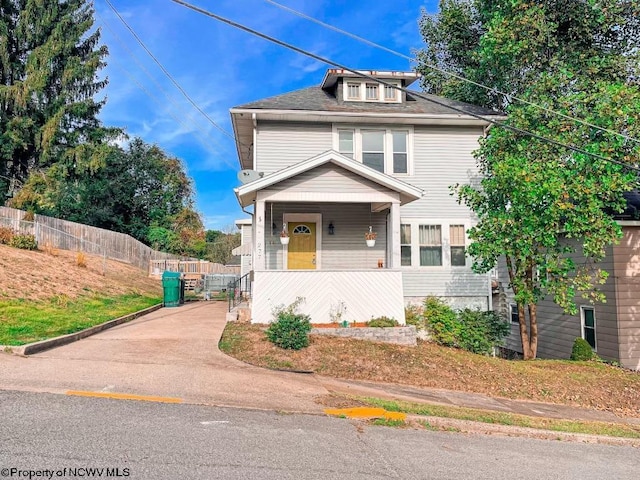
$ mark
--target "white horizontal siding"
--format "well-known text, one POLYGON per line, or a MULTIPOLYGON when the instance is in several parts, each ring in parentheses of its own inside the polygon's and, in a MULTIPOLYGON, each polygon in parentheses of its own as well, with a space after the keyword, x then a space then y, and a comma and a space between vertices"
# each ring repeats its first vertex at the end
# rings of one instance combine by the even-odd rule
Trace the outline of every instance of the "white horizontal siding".
POLYGON ((279 305, 289 306, 299 297, 305 298, 298 311, 310 315, 312 323, 331 323, 331 311, 336 309, 342 302, 347 309, 341 320, 364 322, 374 317, 385 316, 395 319, 404 324, 404 305, 402 293, 402 277, 399 271, 382 269, 366 271, 256 271, 254 279, 254 294, 252 302, 252 323, 268 323, 273 321, 272 310, 279 305))
MULTIPOLYGON (((241 245, 245 245, 252 244, 252 225, 241 225, 241 245)), ((251 271, 252 265, 252 255, 241 255, 241 277, 251 271)))
POLYGON ((416 126, 414 132, 414 175, 402 179, 424 190, 427 194, 422 198, 401 207, 402 217, 430 217, 458 219, 471 219, 471 212, 466 206, 458 204, 449 187, 458 184, 464 184, 478 180, 476 162, 472 154, 479 146, 478 141, 482 134, 482 129, 478 127, 460 127, 416 126))
POLYGON ((405 297, 414 298, 423 298, 427 296, 434 296, 446 298, 457 308, 467 306, 488 309, 489 280, 487 275, 479 275, 467 271, 442 268, 409 269, 402 270, 403 278, 403 288, 405 297))
POLYGON ((300 162, 324 152, 332 148, 332 129, 331 124, 295 123, 291 122, 262 122, 258 124, 256 140, 256 170, 269 174, 300 162))

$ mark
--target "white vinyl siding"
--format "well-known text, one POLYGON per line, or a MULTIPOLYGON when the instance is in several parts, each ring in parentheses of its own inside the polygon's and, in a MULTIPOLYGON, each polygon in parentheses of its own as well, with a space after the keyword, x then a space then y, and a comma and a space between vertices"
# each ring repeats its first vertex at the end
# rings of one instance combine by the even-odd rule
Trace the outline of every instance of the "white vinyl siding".
POLYGON ((296 123, 292 122, 261 122, 258 126, 256 149, 256 169, 266 175, 298 163, 327 151, 333 148, 333 141, 331 124, 296 123))
POLYGON ((419 225, 419 244, 420 266, 442 266, 442 230, 440 225, 419 225))

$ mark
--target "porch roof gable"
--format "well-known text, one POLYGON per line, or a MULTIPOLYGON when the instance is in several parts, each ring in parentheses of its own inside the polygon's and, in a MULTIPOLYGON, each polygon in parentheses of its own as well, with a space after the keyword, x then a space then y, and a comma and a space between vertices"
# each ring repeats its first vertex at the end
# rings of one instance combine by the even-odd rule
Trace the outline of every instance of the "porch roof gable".
POLYGON ((401 205, 419 199, 424 195, 424 191, 408 183, 373 169, 339 153, 332 149, 321 154, 268 175, 234 189, 236 195, 241 206, 245 207, 249 205, 255 200, 257 192, 325 164, 333 164, 395 192, 399 193, 401 205))

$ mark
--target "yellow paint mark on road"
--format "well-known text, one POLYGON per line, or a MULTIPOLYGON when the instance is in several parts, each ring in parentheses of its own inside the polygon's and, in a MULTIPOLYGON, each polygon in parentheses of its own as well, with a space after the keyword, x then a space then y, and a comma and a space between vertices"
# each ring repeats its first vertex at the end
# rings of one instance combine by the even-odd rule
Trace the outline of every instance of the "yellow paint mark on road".
POLYGON ((350 418, 372 419, 375 418, 384 418, 390 420, 406 420, 406 414, 401 412, 390 412, 378 407, 351 407, 353 408, 331 409, 325 409, 324 412, 329 415, 350 418))
POLYGON ((71 390, 66 392, 67 395, 74 396, 89 397, 106 398, 124 400, 144 401, 166 403, 182 403, 182 399, 173 397, 150 396, 130 394, 120 393, 105 392, 79 391, 71 390))

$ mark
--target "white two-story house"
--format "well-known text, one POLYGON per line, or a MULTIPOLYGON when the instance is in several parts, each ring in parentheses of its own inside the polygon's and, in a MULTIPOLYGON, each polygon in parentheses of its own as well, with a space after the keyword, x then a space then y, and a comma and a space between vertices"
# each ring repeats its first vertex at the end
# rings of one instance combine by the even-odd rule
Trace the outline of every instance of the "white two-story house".
POLYGON ((494 111, 429 95, 422 98, 393 87, 407 88, 418 79, 418 74, 409 72, 364 72, 390 86, 341 70, 329 69, 321 84, 232 108, 231 115, 244 182, 234 190, 240 204, 251 217, 238 222, 242 230, 242 273, 252 275, 251 315, 253 323, 271 322, 273 306, 292 304, 298 296, 305 299, 299 310, 310 315, 313 323, 331 322, 339 310, 343 320, 364 321, 384 315, 404 323, 404 305, 434 295, 446 298, 455 307, 491 308, 490 277, 472 273, 471 260, 464 255, 468 229, 475 221, 469 209, 458 203, 449 186, 477 180, 473 153, 489 122, 452 110, 447 104, 485 117, 500 118, 494 111), (375 242, 366 242, 365 233, 376 233, 375 242))

